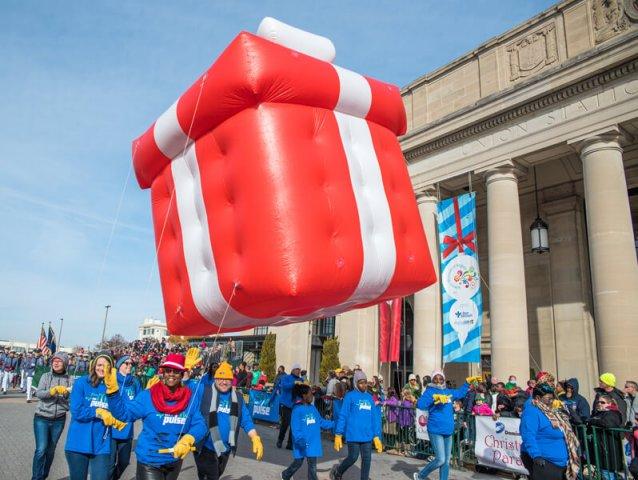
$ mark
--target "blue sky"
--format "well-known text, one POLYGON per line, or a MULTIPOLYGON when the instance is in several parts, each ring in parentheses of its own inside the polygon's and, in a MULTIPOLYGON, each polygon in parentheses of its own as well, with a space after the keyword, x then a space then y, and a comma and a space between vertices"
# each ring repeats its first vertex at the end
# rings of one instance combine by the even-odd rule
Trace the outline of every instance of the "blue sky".
POLYGON ((331 38, 337 49, 337 65, 402 86, 544 10, 554 2, 548 0, 382 1, 209 1, 130 0, 117 2, 74 0, 54 1, 4 0, 0 3, 0 239, 0 338, 35 342, 41 322, 52 321, 57 331, 60 317, 65 319, 61 342, 66 345, 94 345, 100 338, 105 304, 112 304, 107 335, 119 333, 133 339, 137 326, 145 316, 164 317, 154 252, 149 192, 140 190, 130 171, 130 144, 205 70, 240 30, 255 31, 263 16, 272 16, 303 29, 331 38), (113 229, 120 198, 119 220, 113 229))

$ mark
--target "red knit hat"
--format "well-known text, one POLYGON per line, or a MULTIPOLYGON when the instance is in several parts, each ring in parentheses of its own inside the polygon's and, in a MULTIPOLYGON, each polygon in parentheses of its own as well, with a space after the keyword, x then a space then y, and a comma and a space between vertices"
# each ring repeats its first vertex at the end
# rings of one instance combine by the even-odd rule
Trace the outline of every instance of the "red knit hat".
POLYGON ((160 368, 170 368, 181 371, 185 371, 186 370, 184 366, 185 360, 184 355, 177 353, 169 353, 164 361, 160 366, 160 368))

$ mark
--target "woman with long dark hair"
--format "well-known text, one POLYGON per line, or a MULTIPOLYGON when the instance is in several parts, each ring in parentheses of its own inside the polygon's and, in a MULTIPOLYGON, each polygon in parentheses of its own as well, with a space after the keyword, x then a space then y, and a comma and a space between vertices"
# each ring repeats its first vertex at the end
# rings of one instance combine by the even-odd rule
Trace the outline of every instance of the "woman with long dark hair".
POLYGON ((185 360, 183 355, 171 352, 160 366, 162 380, 156 383, 149 389, 142 391, 133 401, 125 402, 118 393, 119 387, 114 369, 108 369, 105 378, 108 406, 117 417, 129 422, 142 419, 142 428, 135 450, 137 461, 136 478, 142 480, 177 480, 184 459, 197 443, 202 440, 208 431, 199 407, 201 396, 193 393, 182 381, 185 370, 184 364, 185 360))
POLYGON ((554 409, 553 405, 556 395, 554 387, 548 383, 538 383, 533 390, 531 400, 526 404, 521 417, 520 431, 522 439, 521 452, 521 458, 525 467, 530 473, 530 480, 573 480, 577 478, 579 470, 579 444, 576 436, 573 431, 567 414, 560 409, 554 409))

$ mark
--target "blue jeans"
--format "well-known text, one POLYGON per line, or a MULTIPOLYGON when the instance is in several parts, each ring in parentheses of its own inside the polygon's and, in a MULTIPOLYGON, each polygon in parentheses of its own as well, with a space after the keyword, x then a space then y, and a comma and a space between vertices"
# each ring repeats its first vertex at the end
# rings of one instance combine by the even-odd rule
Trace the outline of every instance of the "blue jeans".
POLYGON ((110 454, 105 454, 95 455, 69 451, 65 451, 65 454, 69 469, 69 480, 86 480, 90 469, 90 474, 91 480, 109 480, 110 466, 110 454))
MULTIPOLYGON (((303 464, 304 458, 300 458, 298 459, 294 459, 293 463, 282 473, 282 479, 286 480, 290 480, 295 472, 296 473, 303 464)), ((307 457, 308 471, 308 480, 317 480, 317 469, 316 465, 317 459, 316 457, 307 457)))
POLYGON ((338 477, 341 477, 356 461, 361 453, 361 480, 369 480, 369 474, 371 461, 372 443, 370 442, 347 442, 348 450, 348 455, 339 465, 336 472, 338 477))
POLYGON ((130 463, 130 459, 132 446, 132 439, 123 440, 111 438, 111 443, 110 448, 111 452, 110 457, 110 469, 109 478, 112 480, 118 480, 122 475, 124 471, 130 463))
POLYGON ((618 477, 616 473, 612 471, 604 470, 601 469, 601 478, 604 480, 616 480, 618 477))
POLYGON ((439 468, 439 480, 448 480, 449 472, 449 465, 451 456, 452 442, 452 435, 442 435, 429 433, 430 442, 435 452, 435 458, 426 465, 419 473, 419 478, 426 479, 430 473, 439 468))
POLYGON ((38 416, 34 416, 34 433, 36 446, 33 459, 32 470, 32 480, 43 480, 47 478, 52 464, 57 443, 64 428, 66 416, 63 416, 57 419, 49 419, 38 416))

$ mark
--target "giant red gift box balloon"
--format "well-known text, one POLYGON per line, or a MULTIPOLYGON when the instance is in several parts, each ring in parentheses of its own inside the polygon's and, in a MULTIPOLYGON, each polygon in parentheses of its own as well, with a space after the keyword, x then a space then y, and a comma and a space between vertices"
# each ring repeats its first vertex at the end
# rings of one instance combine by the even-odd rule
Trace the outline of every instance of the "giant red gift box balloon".
POLYGON ((435 282, 435 275, 414 195, 397 137, 406 132, 405 110, 397 88, 242 31, 214 63, 133 145, 133 162, 140 187, 151 187, 153 216, 160 275, 168 327, 171 334, 200 335, 309 320, 411 294, 435 282))

